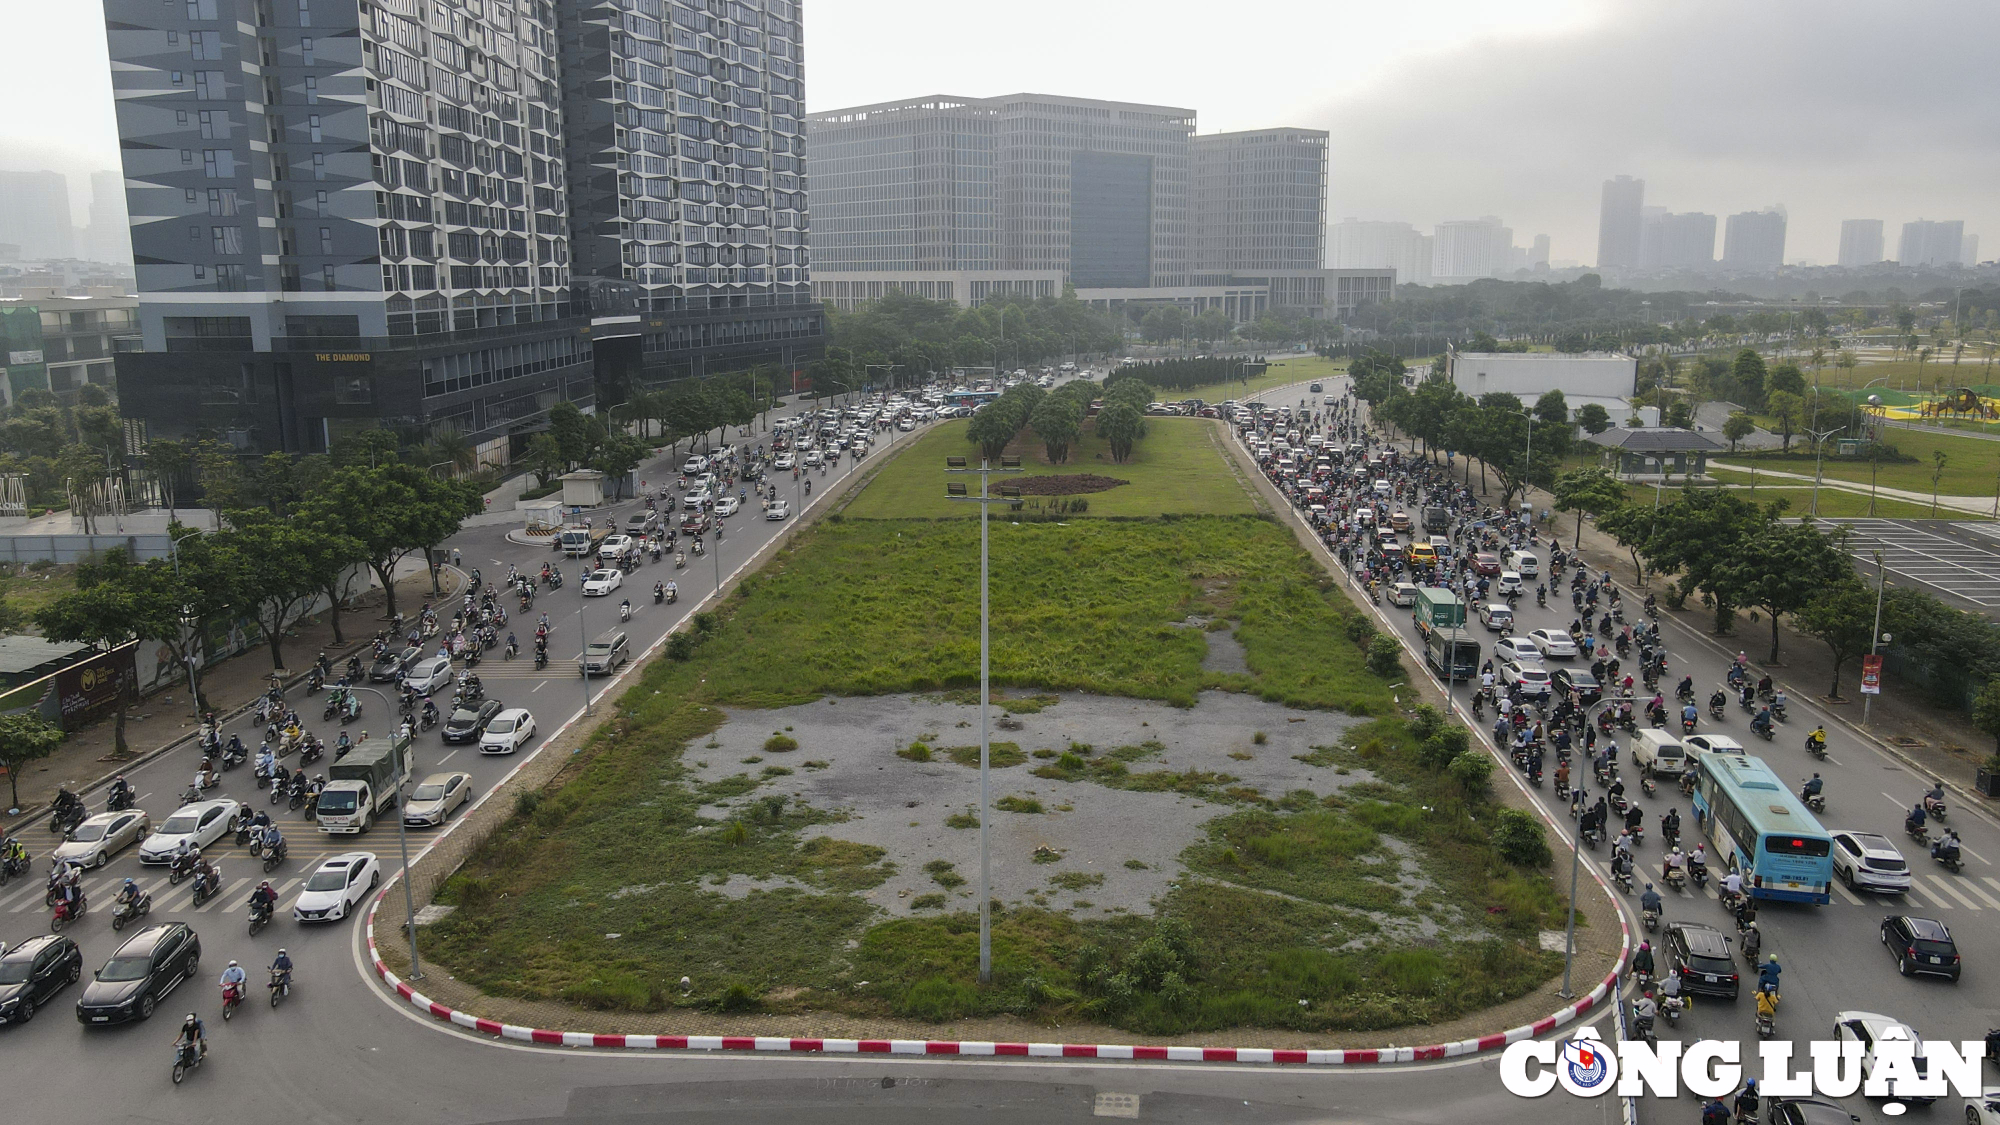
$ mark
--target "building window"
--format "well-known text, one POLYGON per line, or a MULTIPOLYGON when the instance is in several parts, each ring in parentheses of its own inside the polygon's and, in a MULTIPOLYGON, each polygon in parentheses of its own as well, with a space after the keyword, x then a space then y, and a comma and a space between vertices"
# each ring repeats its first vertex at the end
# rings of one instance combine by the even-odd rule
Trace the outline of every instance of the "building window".
POLYGON ((175 86, 180 86, 184 84, 184 75, 182 71, 171 71, 171 84, 175 86))
POLYGON ((303 60, 306 65, 314 65, 314 40, 310 37, 304 37, 301 41, 303 60))
POLYGON ((313 155, 314 178, 318 180, 325 180, 326 174, 325 155, 316 151, 313 155))
POLYGON ((190 31, 189 36, 190 46, 192 57, 197 60, 218 61, 222 59, 222 37, 220 32, 212 31, 190 31))
POLYGON ((320 143, 322 138, 321 120, 319 114, 309 115, 309 122, 310 140, 314 143, 320 143))
POLYGON ((216 254, 234 256, 243 254, 241 226, 216 226, 211 228, 213 249, 216 254))
POLYGON ((236 189, 212 188, 207 191, 210 215, 218 217, 235 216, 240 211, 236 189))
POLYGON ((214 20, 218 19, 216 0, 186 0, 187 18, 191 20, 214 20))
POLYGON ((306 76, 305 81, 305 91, 307 104, 318 104, 317 78, 313 76, 306 76))
MULTIPOLYGON (((216 123, 215 119, 217 111, 205 111, 199 111, 198 117, 201 135, 205 139, 216 139, 217 135, 216 123)), ((225 116, 223 130, 226 135, 227 128, 225 116)))
POLYGON ((334 382, 334 396, 336 404, 345 405, 367 405, 373 403, 373 383, 371 375, 344 375, 336 378, 334 382))
POLYGON ((181 163, 187 166, 191 166, 193 162, 192 150, 184 149, 181 152, 181 163))
POLYGON ((205 177, 211 179, 231 179, 235 176, 233 151, 228 149, 205 149, 203 154, 205 177))
POLYGON ((331 228, 323 226, 319 230, 319 234, 322 254, 327 255, 333 254, 333 240, 331 228))
POLYGON ((311 21, 310 0, 299 0, 299 23, 301 27, 311 26, 311 21))
POLYGON ((323 289, 328 292, 333 292, 337 290, 335 267, 331 265, 325 265, 322 270, 322 281, 323 289))

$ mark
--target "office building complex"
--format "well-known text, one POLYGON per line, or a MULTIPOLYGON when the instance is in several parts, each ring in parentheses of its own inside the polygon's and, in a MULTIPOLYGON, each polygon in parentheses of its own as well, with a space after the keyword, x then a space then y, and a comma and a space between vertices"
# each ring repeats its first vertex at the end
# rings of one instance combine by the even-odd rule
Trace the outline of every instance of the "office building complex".
POLYGON ((1978 235, 1969 233, 1963 236, 1959 261, 1966 266, 1971 266, 1978 263, 1978 235))
POLYGON ((98 171, 91 175, 92 194, 89 210, 89 224, 84 233, 80 256, 99 262, 121 264, 129 264, 132 260, 129 220, 127 215, 124 183, 122 173, 115 171, 98 171))
POLYGON ((1330 229, 1330 266, 1342 269, 1393 269, 1399 282, 1427 285, 1431 281, 1434 252, 1433 239, 1404 222, 1372 221, 1347 218, 1330 229))
POLYGON ((110 389, 114 382, 114 353, 135 342, 138 334, 138 298, 107 293, 71 297, 58 289, 27 287, 20 298, 0 299, 0 318, 6 322, 6 347, 0 351, 5 377, 0 383, 0 401, 9 406, 17 393, 35 386, 53 391, 64 404, 75 403, 78 389, 89 383, 110 389))
POLYGON ((601 324, 594 337, 602 342, 610 330, 638 339, 644 364, 633 376, 644 383, 767 362, 790 371, 824 343, 824 321, 811 304, 805 140, 801 126, 804 73, 800 7, 789 0, 560 0, 564 104, 574 247, 577 273, 623 280, 622 297, 642 318, 614 330, 601 324))
POLYGON ((1774 269, 1783 265, 1787 215, 1780 208, 1770 208, 1762 211, 1741 213, 1729 216, 1725 224, 1723 266, 1743 270, 1761 270, 1774 269))
POLYGON ((1952 265, 1964 263, 1964 225, 1961 220, 1937 221, 1919 219, 1903 224, 1897 261, 1903 267, 1952 265))
POLYGON ((1487 216, 1474 220, 1450 221, 1438 224, 1434 229, 1434 256, 1432 272, 1436 279, 1468 279, 1498 276, 1513 269, 1512 229, 1504 226, 1498 217, 1487 216))
POLYGON ((1838 266, 1849 268, 1873 265, 1884 260, 1884 223, 1878 219, 1858 219, 1842 221, 1838 260, 1838 266))
POLYGON ((1696 269, 1710 266, 1715 262, 1716 216, 1702 213, 1671 213, 1662 208, 1647 208, 1642 223, 1639 264, 1642 269, 1696 269))
POLYGON ((1196 136, 1193 147, 1192 233, 1194 269, 1198 272, 1285 270, 1316 270, 1325 266, 1326 218, 1327 132, 1287 128, 1196 136))
POLYGON ((1637 268, 1640 264, 1644 181, 1622 175, 1603 183, 1600 214, 1600 227, 1597 264, 1603 268, 1637 268))
POLYGON ((23 260, 73 257, 75 253, 71 210, 66 177, 53 171, 0 172, 0 242, 20 246, 19 257, 23 260))

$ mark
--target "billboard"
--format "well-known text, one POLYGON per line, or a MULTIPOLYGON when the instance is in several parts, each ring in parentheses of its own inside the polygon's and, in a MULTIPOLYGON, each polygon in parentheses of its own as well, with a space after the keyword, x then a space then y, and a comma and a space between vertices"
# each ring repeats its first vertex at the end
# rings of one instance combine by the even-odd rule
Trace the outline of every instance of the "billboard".
POLYGON ((127 644, 108 652, 100 653, 55 673, 54 701, 58 714, 55 720, 66 733, 77 730, 112 710, 122 695, 136 699, 137 675, 134 657, 137 644, 127 644))

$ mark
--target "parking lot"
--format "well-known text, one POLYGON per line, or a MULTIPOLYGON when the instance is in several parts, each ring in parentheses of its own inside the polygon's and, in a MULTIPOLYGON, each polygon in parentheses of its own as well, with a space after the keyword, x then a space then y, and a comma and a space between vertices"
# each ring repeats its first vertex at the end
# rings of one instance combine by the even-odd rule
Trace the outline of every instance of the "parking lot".
POLYGON ((1872 579, 1874 552, 1881 551, 1883 565, 1895 581, 1921 586, 1966 609, 1991 614, 2000 608, 2000 529, 1991 524, 1856 518, 1826 521, 1853 528, 1850 546, 1864 575, 1872 579))

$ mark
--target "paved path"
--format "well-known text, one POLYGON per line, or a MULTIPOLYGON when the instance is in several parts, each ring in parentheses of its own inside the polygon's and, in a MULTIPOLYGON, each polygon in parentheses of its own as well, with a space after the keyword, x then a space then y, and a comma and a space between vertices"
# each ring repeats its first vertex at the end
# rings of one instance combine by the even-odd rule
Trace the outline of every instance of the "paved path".
MULTIPOLYGON (((1872 492, 1880 496, 1920 504, 1930 504, 1934 500, 1930 494, 1882 486, 1874 488, 1842 479, 1822 477, 1820 487, 1866 496, 1872 492)), ((1937 507, 1970 514, 1990 515, 1994 509, 1993 498, 1944 494, 1936 498, 1937 507)), ((1722 461, 1710 460, 1709 467, 1745 473, 1755 472, 1758 476, 1800 481, 1811 484, 1815 478, 1811 475, 1772 470, 1722 461)))

